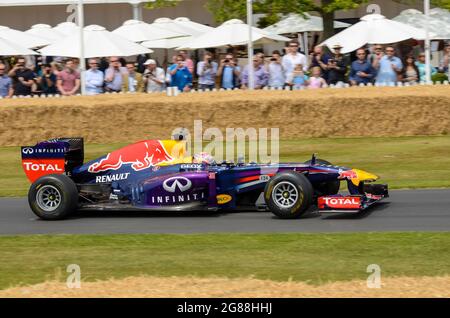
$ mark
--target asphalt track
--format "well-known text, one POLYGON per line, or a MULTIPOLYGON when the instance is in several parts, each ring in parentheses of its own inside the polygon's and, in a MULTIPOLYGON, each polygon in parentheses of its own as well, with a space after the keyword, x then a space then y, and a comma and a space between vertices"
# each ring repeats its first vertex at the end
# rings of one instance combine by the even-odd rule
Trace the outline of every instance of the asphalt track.
POLYGON ((321 216, 316 213, 310 213, 301 219, 291 220, 281 220, 276 218, 269 212, 209 213, 202 212, 190 213, 108 212, 88 212, 78 213, 69 219, 58 221, 43 221, 37 218, 31 211, 25 198, 0 198, 0 235, 31 234, 79 234, 132 233, 198 233, 239 232, 243 233, 270 232, 359 232, 382 231, 450 231, 450 188, 441 190, 425 190, 391 191, 390 198, 360 215, 335 215, 321 216))

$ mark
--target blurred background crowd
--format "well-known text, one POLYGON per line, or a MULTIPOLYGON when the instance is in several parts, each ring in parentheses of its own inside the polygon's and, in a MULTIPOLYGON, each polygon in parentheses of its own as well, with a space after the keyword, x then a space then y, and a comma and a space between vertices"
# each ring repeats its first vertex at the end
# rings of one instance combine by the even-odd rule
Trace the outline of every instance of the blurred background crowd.
MULTIPOLYGON (((255 72, 255 89, 269 88, 274 89, 290 89, 320 88, 332 85, 396 85, 400 82, 412 85, 425 81, 425 53, 419 49, 397 45, 368 45, 350 54, 341 54, 342 45, 334 45, 329 53, 321 46, 316 46, 310 54, 306 55, 302 52, 298 41, 292 39, 282 51, 274 50, 270 56, 266 56, 260 51, 253 56, 253 65, 255 72)), ((205 51, 197 60, 186 51, 180 50, 166 66, 160 64, 148 54, 143 54, 132 60, 119 57, 97 58, 87 59, 86 90, 87 95, 95 95, 107 92, 138 92, 145 93, 162 92, 168 87, 178 87, 179 91, 225 89, 248 88, 248 65, 241 65, 233 53, 217 54, 215 50, 205 51)), ((80 80, 79 59, 71 58, 36 56, 12 56, 0 59, 0 95, 4 98, 16 96, 44 95, 77 95, 80 91, 80 80)), ((438 67, 430 66, 433 81, 443 82, 449 80, 450 42, 445 42, 443 49, 444 53, 438 67)))

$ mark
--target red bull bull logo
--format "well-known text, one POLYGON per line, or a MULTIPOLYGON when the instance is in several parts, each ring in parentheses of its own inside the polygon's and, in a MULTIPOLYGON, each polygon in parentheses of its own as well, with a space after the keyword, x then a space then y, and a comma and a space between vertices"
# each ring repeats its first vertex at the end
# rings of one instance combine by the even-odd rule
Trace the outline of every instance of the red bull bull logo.
POLYGON ((345 171, 340 171, 338 179, 356 179, 358 177, 356 172, 352 170, 347 170, 345 171))
POLYGON ((103 159, 98 162, 92 164, 88 169, 89 172, 94 173, 111 170, 117 170, 125 164, 131 164, 131 168, 136 171, 140 171, 156 165, 162 162, 172 161, 172 157, 168 153, 161 142, 158 140, 149 140, 130 145, 110 153, 103 159))

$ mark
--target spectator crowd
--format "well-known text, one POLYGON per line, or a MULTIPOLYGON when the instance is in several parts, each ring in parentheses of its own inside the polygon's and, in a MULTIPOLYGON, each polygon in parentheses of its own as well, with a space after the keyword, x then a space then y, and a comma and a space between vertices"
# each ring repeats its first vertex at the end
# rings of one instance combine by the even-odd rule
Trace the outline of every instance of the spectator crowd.
MULTIPOLYGON (((334 46, 331 53, 326 53, 321 46, 316 46, 308 57, 300 51, 298 41, 292 40, 282 53, 274 50, 270 57, 265 57, 263 53, 254 54, 253 62, 255 81, 255 88, 293 89, 320 88, 341 83, 354 86, 371 84, 380 85, 391 85, 400 82, 411 84, 425 81, 426 72, 424 52, 402 54, 400 47, 377 45, 358 49, 353 56, 341 54, 341 45, 334 46)), ((249 84, 249 65, 241 67, 233 54, 229 53, 220 59, 215 59, 214 53, 206 51, 196 64, 186 51, 180 51, 166 68, 159 66, 155 60, 144 56, 139 56, 136 61, 127 61, 120 57, 94 58, 87 60, 88 69, 85 74, 85 90, 88 95, 95 95, 107 92, 162 92, 168 87, 176 87, 183 92, 187 92, 196 87, 201 90, 247 88, 249 84)), ((44 95, 60 95, 67 96, 79 94, 80 88, 79 59, 58 59, 39 57, 32 59, 18 56, 0 60, 0 97, 7 98, 15 96, 44 95)), ((442 79, 449 79, 450 41, 444 46, 444 54, 438 68, 431 67, 430 71, 432 75, 439 73, 443 75, 442 79)))

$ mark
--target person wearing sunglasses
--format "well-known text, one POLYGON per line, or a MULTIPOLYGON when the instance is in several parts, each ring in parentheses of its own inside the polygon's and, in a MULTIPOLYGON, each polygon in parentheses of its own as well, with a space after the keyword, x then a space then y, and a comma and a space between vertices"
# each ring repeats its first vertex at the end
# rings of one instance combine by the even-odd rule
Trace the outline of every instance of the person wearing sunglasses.
POLYGON ((373 46, 372 45, 371 52, 368 56, 368 59, 374 68, 375 66, 375 62, 376 60, 378 64, 379 62, 379 61, 384 55, 383 46, 378 44, 377 44, 373 46))
POLYGON ((3 98, 10 98, 13 94, 12 81, 10 77, 6 75, 6 65, 2 63, 0 63, 0 97, 3 98))
POLYGON ((307 59, 305 55, 298 52, 299 48, 299 44, 296 40, 292 40, 286 49, 286 55, 283 56, 282 61, 282 65, 285 72, 285 78, 292 78, 293 73, 296 65, 303 65, 303 70, 305 73, 308 69, 308 63, 307 59))
POLYGON ((90 59, 88 62, 89 68, 86 72, 86 94, 89 95, 97 95, 103 93, 104 78, 104 74, 103 73, 99 68, 99 63, 97 59, 90 59))
POLYGON ((393 46, 387 46, 385 49, 385 55, 381 57, 381 59, 374 61, 374 67, 377 71, 376 84, 381 85, 391 85, 395 84, 399 80, 399 76, 402 72, 403 68, 403 64, 400 58, 395 55, 395 50, 393 46))

